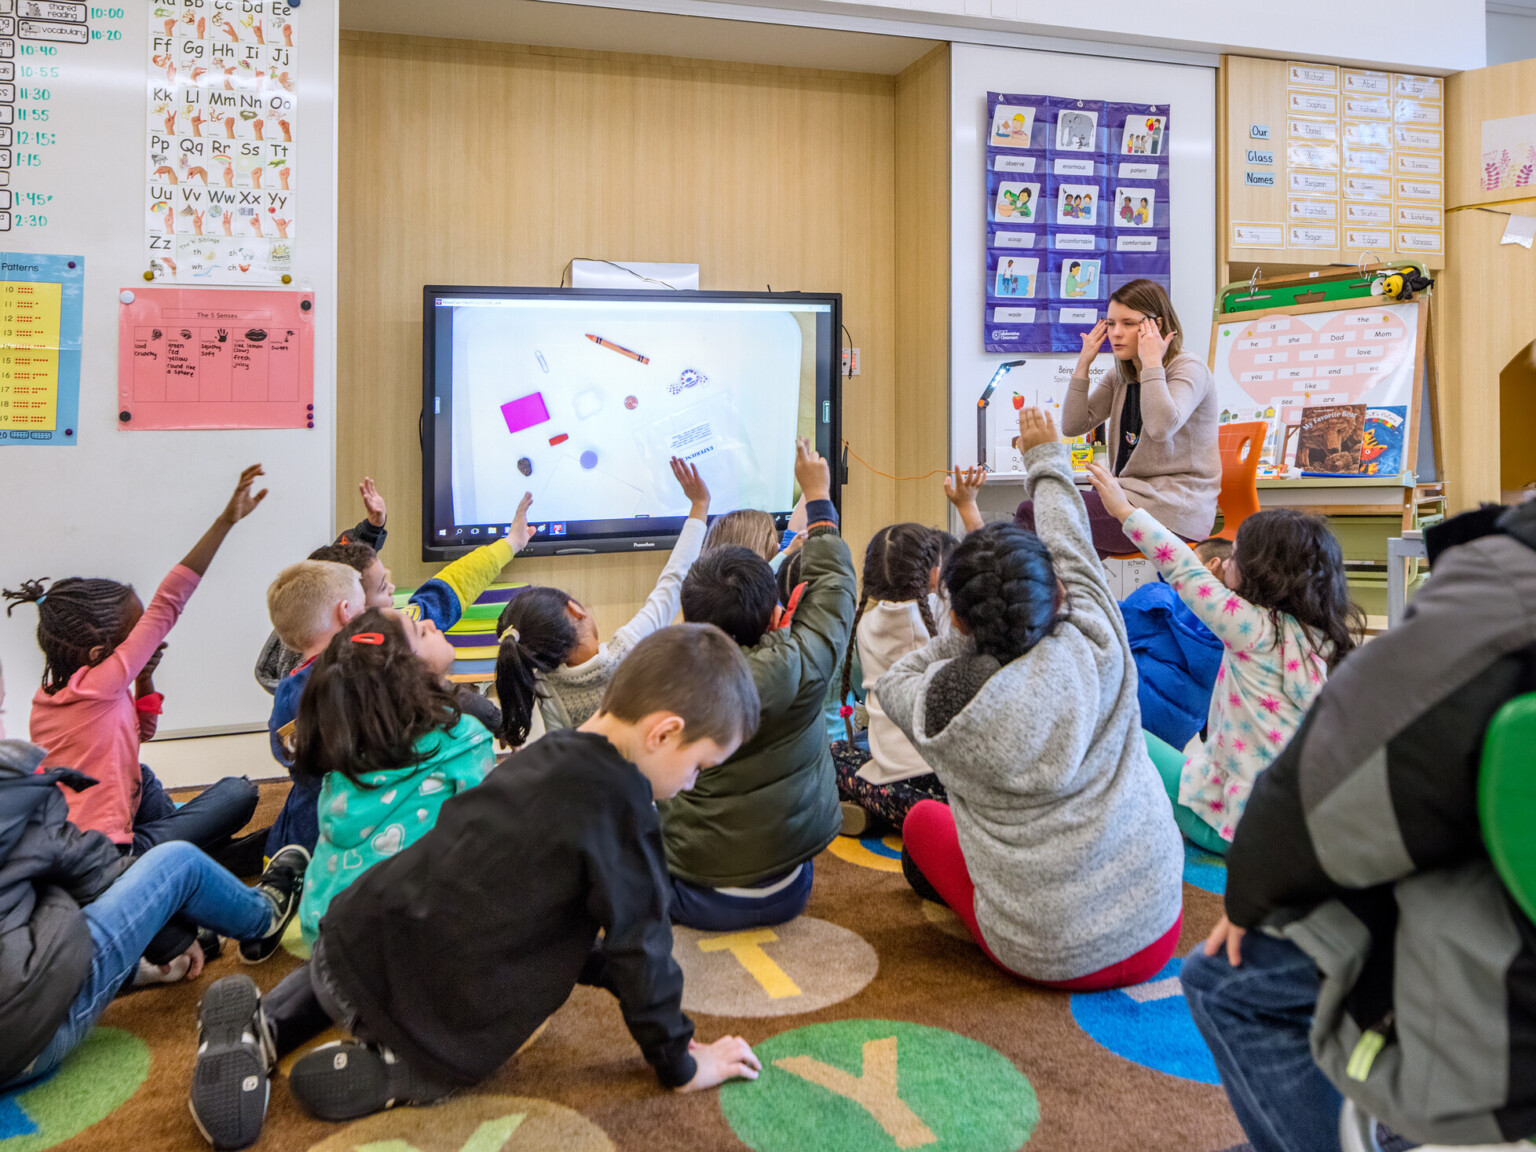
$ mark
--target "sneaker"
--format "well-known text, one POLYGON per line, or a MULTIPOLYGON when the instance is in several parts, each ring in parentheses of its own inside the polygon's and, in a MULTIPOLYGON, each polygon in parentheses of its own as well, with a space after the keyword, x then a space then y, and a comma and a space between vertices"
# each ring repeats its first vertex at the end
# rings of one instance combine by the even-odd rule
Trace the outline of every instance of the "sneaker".
POLYGON ((241 1149, 255 1143, 261 1132, 270 1094, 270 1072, 275 1062, 275 1046, 261 1007, 261 996, 251 978, 238 974, 217 980, 209 989, 200 1006, 197 1057, 188 1105, 199 1130, 215 1149, 241 1149))
POLYGON ((256 887, 266 895, 274 908, 268 933, 256 939, 242 942, 238 948, 243 963, 254 964, 264 962, 276 951, 289 924, 297 914, 302 896, 305 872, 310 860, 310 854, 303 846, 289 845, 280 850, 271 860, 256 887))
POLYGON ((841 835, 846 836, 859 837, 869 830, 873 822, 869 813, 859 805, 844 800, 840 805, 842 820, 841 835))
POLYGON ((308 1112, 319 1119, 335 1122, 352 1120, 398 1106, 430 1104, 444 1098, 443 1090, 414 1074, 390 1049, 378 1045, 339 1041, 320 1046, 296 1061, 289 1074, 290 1092, 308 1112))

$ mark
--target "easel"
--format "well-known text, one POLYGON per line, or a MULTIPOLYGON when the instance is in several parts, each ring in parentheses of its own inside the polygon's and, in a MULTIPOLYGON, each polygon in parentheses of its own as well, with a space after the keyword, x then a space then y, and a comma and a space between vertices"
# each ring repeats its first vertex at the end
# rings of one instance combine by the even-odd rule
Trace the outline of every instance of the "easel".
MULTIPOLYGON (((1444 487, 1437 474, 1444 458, 1441 447, 1438 394, 1432 344, 1432 290, 1425 290, 1412 301, 1418 305, 1408 425, 1402 448, 1403 474, 1413 474, 1414 484, 1381 488, 1383 495, 1396 490, 1397 498, 1377 504, 1323 502, 1293 505, 1321 515, 1400 515, 1402 531, 1411 530, 1425 518, 1432 520, 1443 510, 1444 487), (1419 483, 1420 429, 1427 416, 1437 480, 1419 483)), ((1214 373, 1218 331, 1222 324, 1239 325, 1251 321, 1256 313, 1299 315, 1350 310, 1353 303, 1368 305, 1376 301, 1369 288, 1380 275, 1393 272, 1423 272, 1423 266, 1413 262, 1369 263, 1364 256, 1357 267, 1264 279, 1257 267, 1248 281, 1229 284, 1217 295, 1208 365, 1214 373)), ((1379 487, 1363 478, 1340 477, 1325 482, 1327 488, 1379 487)), ((1259 482, 1261 487, 1275 489, 1312 487, 1314 482, 1276 479, 1259 482)), ((1284 462, 1282 445, 1277 463, 1284 462)))

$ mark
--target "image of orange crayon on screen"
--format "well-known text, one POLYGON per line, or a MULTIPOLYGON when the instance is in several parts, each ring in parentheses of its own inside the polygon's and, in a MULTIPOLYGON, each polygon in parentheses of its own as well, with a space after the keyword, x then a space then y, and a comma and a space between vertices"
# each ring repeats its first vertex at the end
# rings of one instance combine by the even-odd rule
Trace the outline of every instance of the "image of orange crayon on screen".
POLYGON ((602 347, 609 349, 643 364, 649 364, 649 358, 613 342, 607 340, 597 335, 588 333, 585 337, 602 347))

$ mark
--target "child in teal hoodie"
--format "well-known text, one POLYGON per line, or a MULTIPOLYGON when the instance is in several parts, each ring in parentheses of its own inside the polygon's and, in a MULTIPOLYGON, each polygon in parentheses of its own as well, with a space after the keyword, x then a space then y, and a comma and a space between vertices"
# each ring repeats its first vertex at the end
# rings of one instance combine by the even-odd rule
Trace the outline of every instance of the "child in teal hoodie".
POLYGON ((369 609, 345 626, 317 660, 298 712, 294 774, 323 779, 318 803, 319 839, 309 867, 299 917, 305 942, 313 943, 330 902, 379 861, 398 853, 433 828, 444 801, 481 782, 495 764, 492 736, 483 724, 460 711, 450 685, 432 668, 443 664, 432 649, 448 643, 439 631, 391 610, 369 609))

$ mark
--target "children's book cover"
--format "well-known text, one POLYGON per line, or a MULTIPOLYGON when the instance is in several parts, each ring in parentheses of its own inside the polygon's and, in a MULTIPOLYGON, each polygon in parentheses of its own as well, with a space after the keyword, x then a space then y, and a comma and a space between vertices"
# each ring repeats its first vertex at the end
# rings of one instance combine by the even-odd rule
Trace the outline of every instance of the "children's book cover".
POLYGON ((1366 412, 1360 474, 1375 476, 1395 476, 1401 474, 1403 467, 1403 440, 1407 419, 1407 406, 1369 407, 1366 412))
POLYGON ((1303 411, 1297 436, 1296 463, 1305 475, 1332 476, 1356 476, 1362 473, 1362 455, 1365 439, 1366 405, 1326 405, 1306 407, 1303 411))

